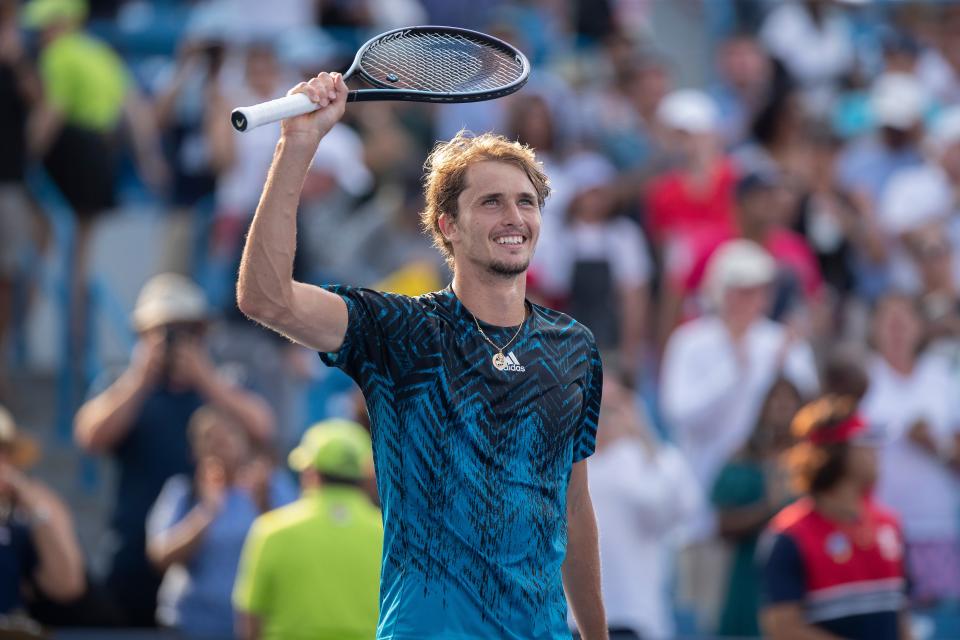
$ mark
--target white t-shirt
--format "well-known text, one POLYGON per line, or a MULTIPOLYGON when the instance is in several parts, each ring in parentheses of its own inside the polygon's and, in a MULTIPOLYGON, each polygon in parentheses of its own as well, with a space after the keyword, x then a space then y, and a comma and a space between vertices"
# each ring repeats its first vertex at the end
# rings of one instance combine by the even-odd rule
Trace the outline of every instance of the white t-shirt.
POLYGON ((797 3, 785 2, 777 5, 767 17, 761 28, 760 39, 771 53, 782 60, 792 74, 804 85, 808 87, 835 80, 852 67, 854 60, 854 50, 849 24, 840 12, 830 11, 820 27, 815 23, 808 12, 797 3))
MULTIPOLYGON (((216 204, 218 215, 236 216, 246 219, 252 216, 259 201, 280 134, 280 123, 271 123, 235 136, 234 163, 219 177, 216 192, 216 204)), ((329 172, 346 192, 356 196, 362 193, 372 184, 372 176, 363 161, 363 145, 358 135, 347 125, 337 123, 320 142, 311 169, 329 172)), ((263 100, 250 96, 246 101, 238 100, 236 104, 251 104, 263 100)))
POLYGON ((582 260, 608 260, 616 287, 639 287, 651 280, 652 262, 646 241, 639 225, 629 218, 618 217, 601 223, 590 223, 578 222, 568 225, 560 223, 541 237, 541 243, 537 250, 537 272, 541 279, 545 290, 554 295, 568 295, 575 262, 582 260))
POLYGON ((910 375, 902 375, 893 369, 881 357, 873 357, 868 368, 870 387, 861 404, 861 411, 871 428, 883 436, 884 443, 880 451, 880 466, 876 496, 879 501, 896 511, 901 519, 907 541, 948 540, 957 536, 960 519, 960 479, 942 463, 910 441, 907 434, 917 419, 925 419, 936 441, 946 444, 960 428, 960 406, 956 384, 946 359, 934 354, 920 357, 910 375))
MULTIPOLYGON (((700 317, 679 327, 668 341, 662 368, 661 408, 678 444, 690 462, 704 491, 710 491, 717 475, 723 466, 749 439, 766 395, 778 374, 777 359, 787 335, 785 327, 765 318, 757 320, 746 333, 744 347, 747 365, 740 366, 728 329, 716 315, 700 317)), ((811 347, 805 341, 796 341, 789 349, 783 364, 783 374, 808 398, 818 389, 817 371, 811 347)), ((692 534, 695 541, 712 537, 715 528, 713 510, 705 504, 692 534)))
POLYGON ((602 589, 608 626, 633 629, 642 638, 659 639, 673 637, 672 611, 669 596, 669 577, 671 573, 669 534, 688 523, 704 499, 691 468, 677 448, 662 444, 651 458, 638 439, 624 438, 597 452, 588 461, 589 486, 598 524, 602 573, 602 589))

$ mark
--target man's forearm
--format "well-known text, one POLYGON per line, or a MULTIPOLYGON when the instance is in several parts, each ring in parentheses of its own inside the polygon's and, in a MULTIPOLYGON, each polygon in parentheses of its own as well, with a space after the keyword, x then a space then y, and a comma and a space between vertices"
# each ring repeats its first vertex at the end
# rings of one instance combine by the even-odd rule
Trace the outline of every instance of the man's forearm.
POLYGON ((160 535, 148 540, 147 554, 152 563, 160 570, 164 571, 175 563, 183 563, 189 560, 195 554, 204 535, 217 515, 207 506, 201 504, 196 506, 179 522, 167 531, 160 535))
POLYGON ((38 584, 47 596, 57 601, 68 602, 81 596, 86 586, 85 580, 83 555, 76 537, 69 511, 63 503, 51 492, 44 487, 33 486, 30 510, 35 521, 31 530, 39 561, 35 576, 38 584))
POLYGON ((602 640, 608 637, 605 613, 602 600, 598 531, 588 487, 586 461, 580 461, 573 466, 567 494, 567 531, 568 535, 567 552, 562 568, 562 575, 565 591, 582 637, 586 640, 602 640))
POLYGON ((273 310, 289 308, 290 303, 294 257, 296 245, 296 219, 302 186, 316 149, 316 143, 295 137, 282 137, 278 144, 262 196, 248 234, 239 271, 237 296, 240 309, 259 320, 273 310))
POLYGON ((568 526, 568 543, 567 554, 562 569, 564 587, 581 635, 584 640, 597 640, 607 638, 606 618, 601 595, 601 579, 598 538, 595 520, 592 510, 588 513, 581 513, 568 526))
POLYGON ((74 424, 74 438, 78 445, 86 451, 92 453, 101 453, 109 450, 126 435, 142 407, 148 391, 129 368, 114 384, 101 394, 87 402, 78 410, 74 424))

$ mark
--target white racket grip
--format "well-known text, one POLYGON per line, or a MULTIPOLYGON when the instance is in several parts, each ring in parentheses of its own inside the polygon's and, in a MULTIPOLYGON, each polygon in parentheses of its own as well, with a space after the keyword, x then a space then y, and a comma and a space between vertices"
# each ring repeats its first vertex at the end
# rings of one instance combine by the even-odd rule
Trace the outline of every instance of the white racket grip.
POLYGON ((302 93, 298 93, 254 105, 236 108, 232 113, 231 121, 235 129, 239 131, 248 131, 263 125, 300 115, 306 114, 319 109, 320 105, 312 102, 308 96, 302 93))

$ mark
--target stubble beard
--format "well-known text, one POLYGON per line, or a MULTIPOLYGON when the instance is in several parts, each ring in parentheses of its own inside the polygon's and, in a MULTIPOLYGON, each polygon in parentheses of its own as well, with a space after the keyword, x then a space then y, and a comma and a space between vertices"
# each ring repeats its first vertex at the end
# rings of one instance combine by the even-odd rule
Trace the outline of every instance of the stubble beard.
POLYGON ((529 260, 516 263, 510 263, 496 260, 488 263, 487 268, 488 272, 495 276, 503 278, 511 278, 525 273, 529 266, 529 260))

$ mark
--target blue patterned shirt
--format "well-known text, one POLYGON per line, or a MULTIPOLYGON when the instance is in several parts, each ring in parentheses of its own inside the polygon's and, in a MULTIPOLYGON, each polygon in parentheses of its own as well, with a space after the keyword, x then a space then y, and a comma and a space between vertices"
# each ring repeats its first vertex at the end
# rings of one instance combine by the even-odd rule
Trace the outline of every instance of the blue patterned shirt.
MULTIPOLYGON (((588 457, 594 449, 602 381, 601 362, 591 332, 566 315, 533 304, 518 337, 503 351, 509 364, 501 372, 491 364, 495 350, 480 334, 473 318, 450 289, 414 298, 349 287, 329 286, 347 302, 349 321, 344 343, 338 352, 320 355, 326 363, 341 368, 359 384, 366 398, 371 423, 377 478, 384 519, 384 550, 381 577, 379 639, 569 638, 560 569, 566 552, 566 492, 572 464, 588 457)), ((518 329, 480 324, 496 345, 505 345, 518 329)))

